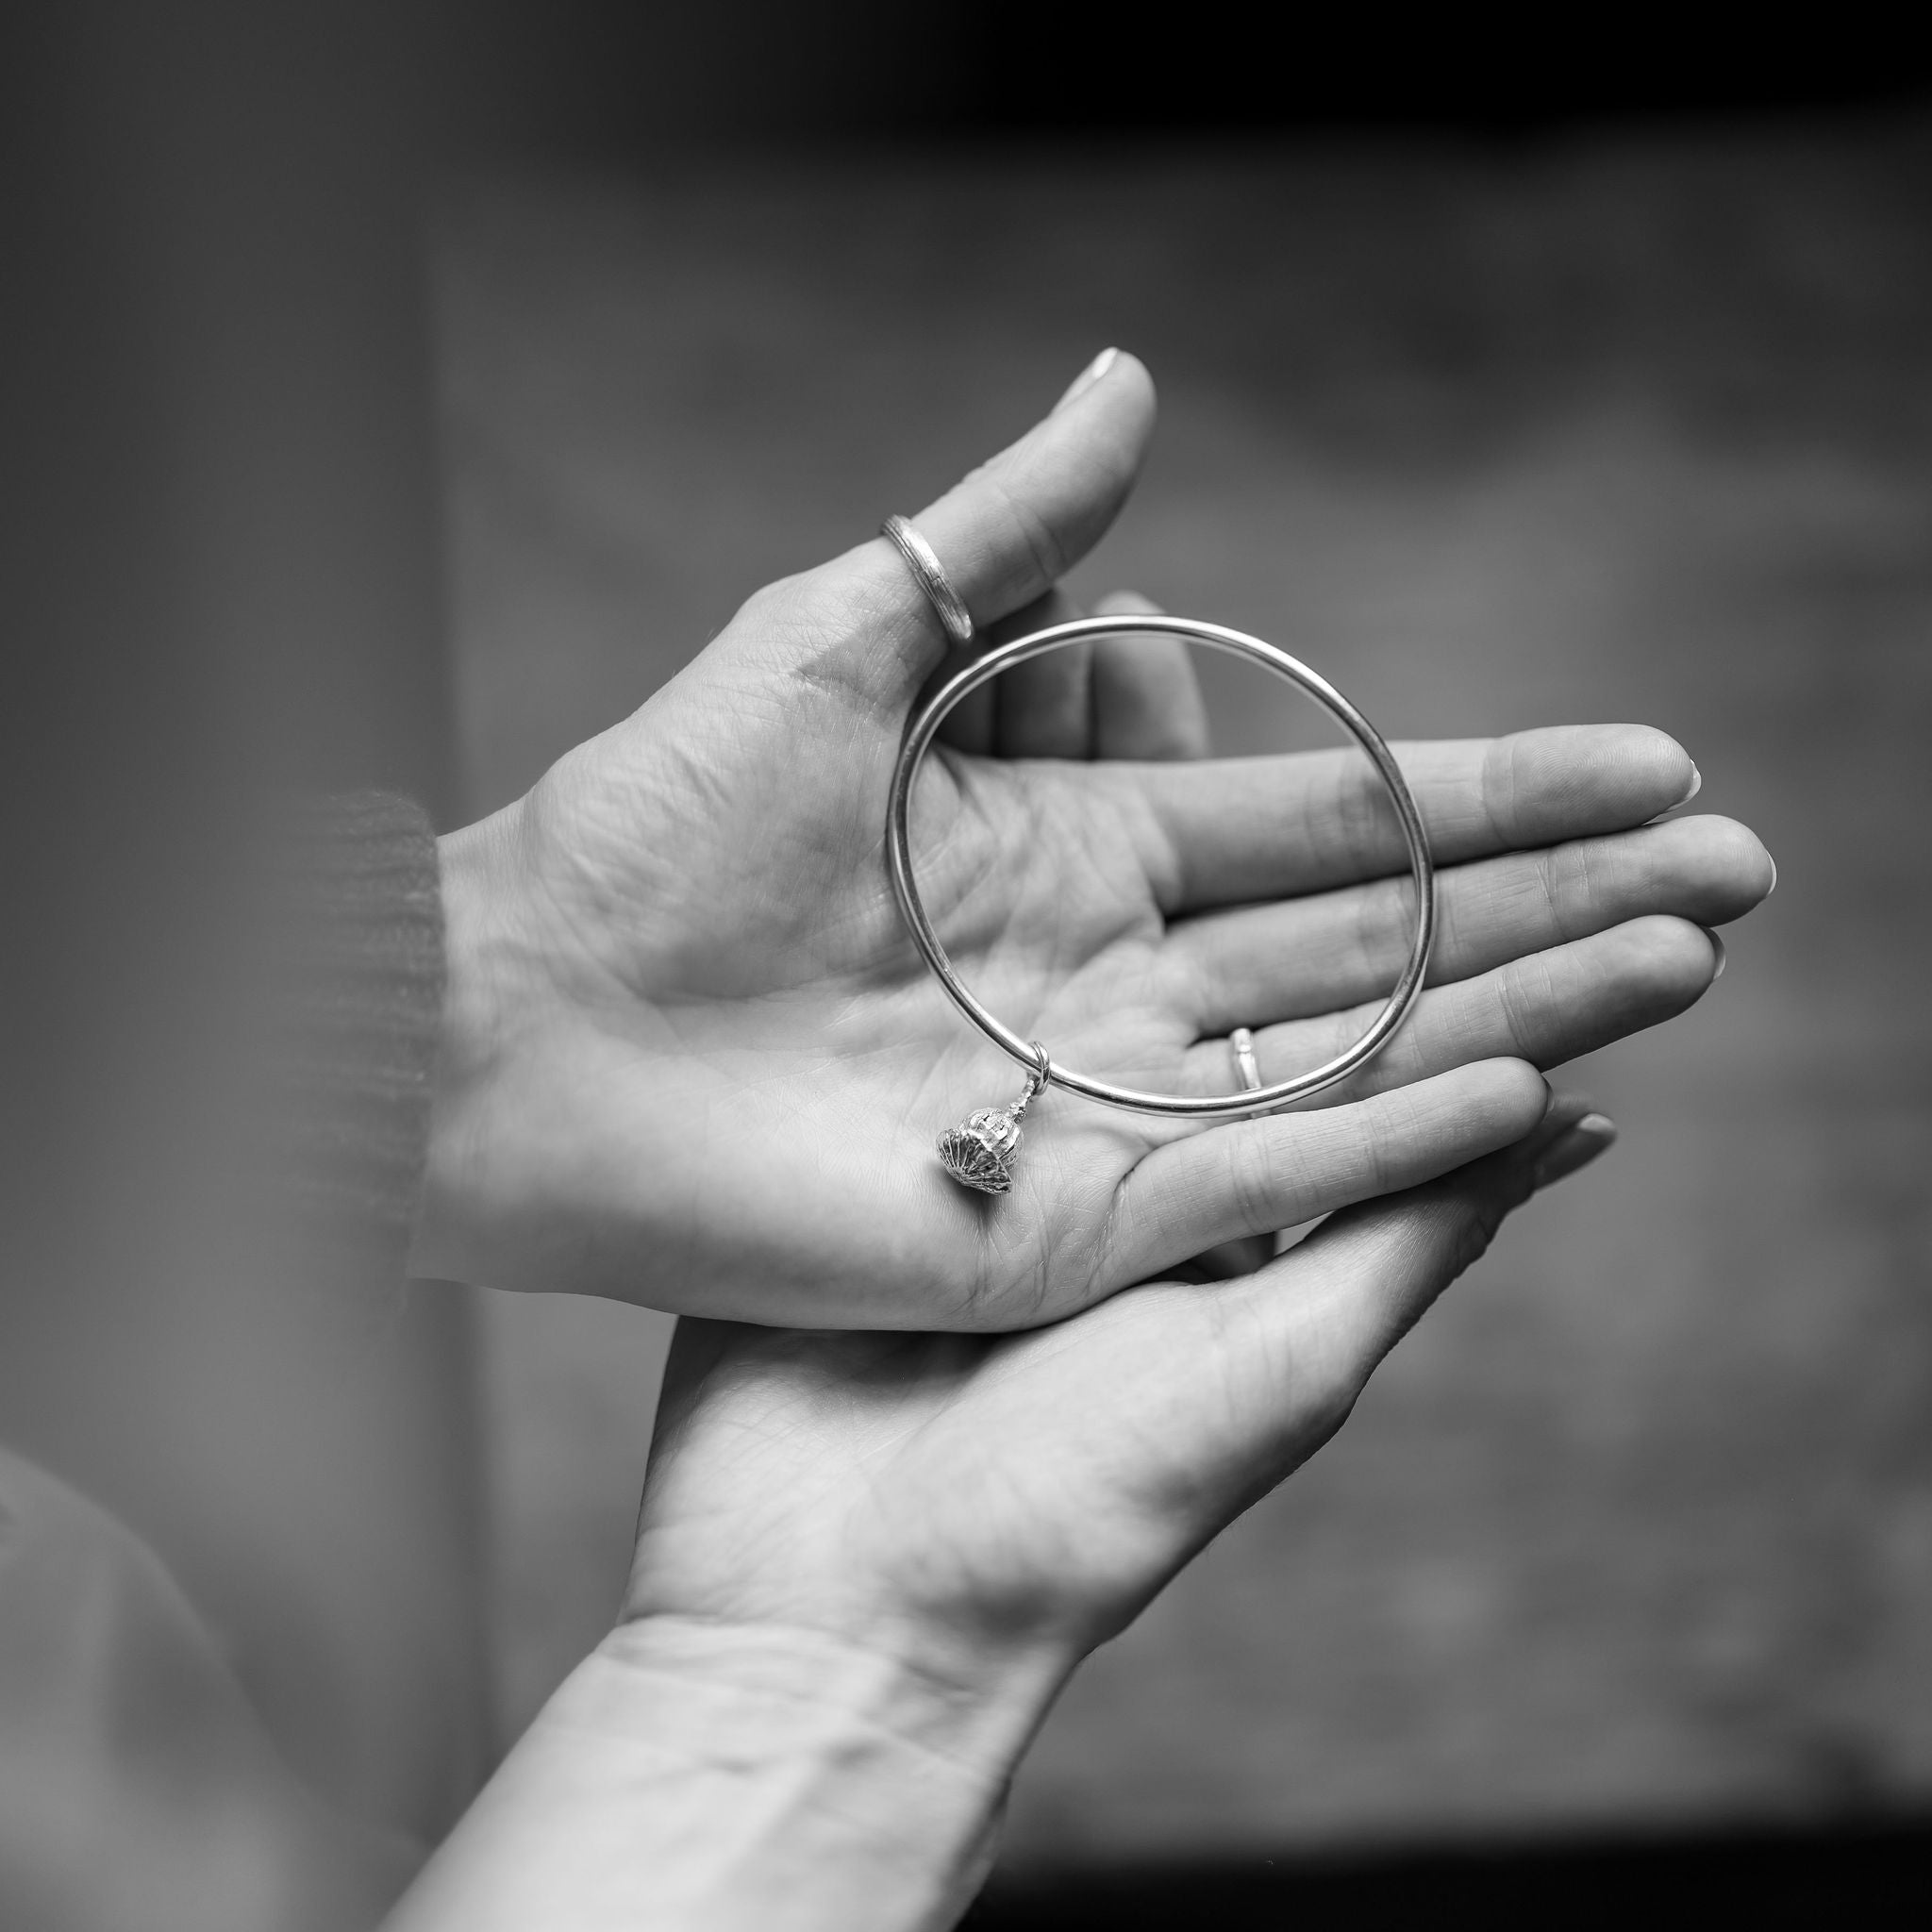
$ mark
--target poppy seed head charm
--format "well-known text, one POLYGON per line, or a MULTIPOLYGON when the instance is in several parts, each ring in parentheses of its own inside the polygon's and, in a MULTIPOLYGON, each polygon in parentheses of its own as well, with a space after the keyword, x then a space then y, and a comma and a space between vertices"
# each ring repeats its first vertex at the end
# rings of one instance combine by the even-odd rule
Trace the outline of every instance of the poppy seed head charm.
POLYGON ((1013 1158, 1022 1138, 1021 1121, 1029 1104, 1044 1088, 1051 1063, 1042 1046, 1033 1042, 1037 1061, 1024 1092, 1008 1108, 976 1110, 962 1124, 945 1130, 936 1141, 940 1158, 950 1176, 967 1188, 989 1194, 1004 1194, 1011 1190, 1013 1158))
POLYGON ((938 1138, 937 1146, 942 1163, 953 1177, 969 1188, 991 1194, 1004 1194, 1011 1186, 1011 1160, 1023 1135, 1014 1114, 1007 1109, 983 1109, 974 1112, 964 1124, 947 1129, 938 1138))

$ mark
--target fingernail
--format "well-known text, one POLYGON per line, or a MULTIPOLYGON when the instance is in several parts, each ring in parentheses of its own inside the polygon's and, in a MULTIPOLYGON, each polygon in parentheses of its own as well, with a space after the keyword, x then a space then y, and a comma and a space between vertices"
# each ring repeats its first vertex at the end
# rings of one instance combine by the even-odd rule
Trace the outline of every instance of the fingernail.
POLYGON ((1110 346, 1103 350, 1079 375, 1055 406, 1055 413, 1067 406, 1103 378, 1118 356, 1118 348, 1110 346))
POLYGON ((1691 778, 1688 789, 1676 803, 1676 808, 1687 804, 1696 797, 1701 790, 1702 782, 1701 773, 1693 762, 1691 778))
POLYGON ((1532 1169, 1532 1184, 1540 1190, 1568 1177, 1601 1156, 1617 1139, 1617 1128, 1607 1116, 1592 1112, 1576 1123, 1532 1169))
POLYGON ((1771 858, 1772 876, 1766 894, 1767 899, 1775 890, 1778 876, 1777 867, 1774 858, 1771 858))
POLYGON ((1715 967, 1710 983, 1714 984, 1724 974, 1727 962, 1727 951, 1724 941, 1715 931, 1706 928, 1706 932, 1715 953, 1715 967))

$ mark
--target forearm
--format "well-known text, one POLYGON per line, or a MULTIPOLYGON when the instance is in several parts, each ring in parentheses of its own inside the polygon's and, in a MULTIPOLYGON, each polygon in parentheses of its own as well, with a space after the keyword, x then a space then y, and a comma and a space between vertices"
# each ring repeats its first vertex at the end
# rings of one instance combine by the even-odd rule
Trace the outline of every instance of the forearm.
POLYGON ((970 1903, 991 1859, 1008 1778, 1058 1680, 1051 1669, 1019 1670, 973 1693, 939 1685, 879 1657, 815 1635, 653 1617, 620 1625, 558 1690, 397 1910, 391 1932, 632 1932, 642 1926, 697 1932, 904 1932, 951 1926, 970 1903))

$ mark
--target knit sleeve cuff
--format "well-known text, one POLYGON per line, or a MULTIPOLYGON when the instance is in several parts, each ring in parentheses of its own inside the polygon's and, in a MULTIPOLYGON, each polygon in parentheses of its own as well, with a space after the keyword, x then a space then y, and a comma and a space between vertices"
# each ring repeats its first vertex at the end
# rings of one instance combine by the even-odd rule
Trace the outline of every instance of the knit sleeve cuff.
POLYGON ((428 820, 416 803, 392 793, 370 792, 307 805, 293 814, 289 976, 282 1041, 283 1122, 290 1136, 283 1166, 298 1233, 313 1264, 349 1291, 397 1288, 406 1266, 425 1162, 444 972, 437 846, 428 820))

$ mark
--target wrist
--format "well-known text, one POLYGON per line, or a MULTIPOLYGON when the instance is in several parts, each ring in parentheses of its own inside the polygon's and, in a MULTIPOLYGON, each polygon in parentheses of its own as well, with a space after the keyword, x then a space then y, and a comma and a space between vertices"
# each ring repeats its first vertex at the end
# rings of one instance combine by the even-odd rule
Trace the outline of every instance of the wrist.
POLYGON ((447 1924, 479 1932, 540 1922, 589 1932, 639 1923, 690 1928, 759 1927, 761 1932, 893 1932, 952 1925, 977 1889, 991 1859, 1010 1774, 1058 1684, 1053 1672, 1016 1670, 971 1686, 939 1679, 893 1656, 806 1629, 653 1615, 621 1624, 560 1689, 437 1859, 395 1924, 424 1932, 447 1924))
POLYGON ((935 1779, 960 1792, 1002 1792, 1070 1671, 1056 1655, 1032 1651, 973 1658, 971 1669, 951 1669, 938 1646, 878 1642, 798 1624, 740 1622, 660 1612, 625 1619, 594 1652, 635 1681, 655 1684, 659 1717, 692 1720, 687 1735, 708 1749, 721 1714, 739 1710, 758 1726, 759 1738, 789 1737, 808 1751, 816 1738, 834 1733, 874 1740, 880 1762, 929 1762, 935 1779))

